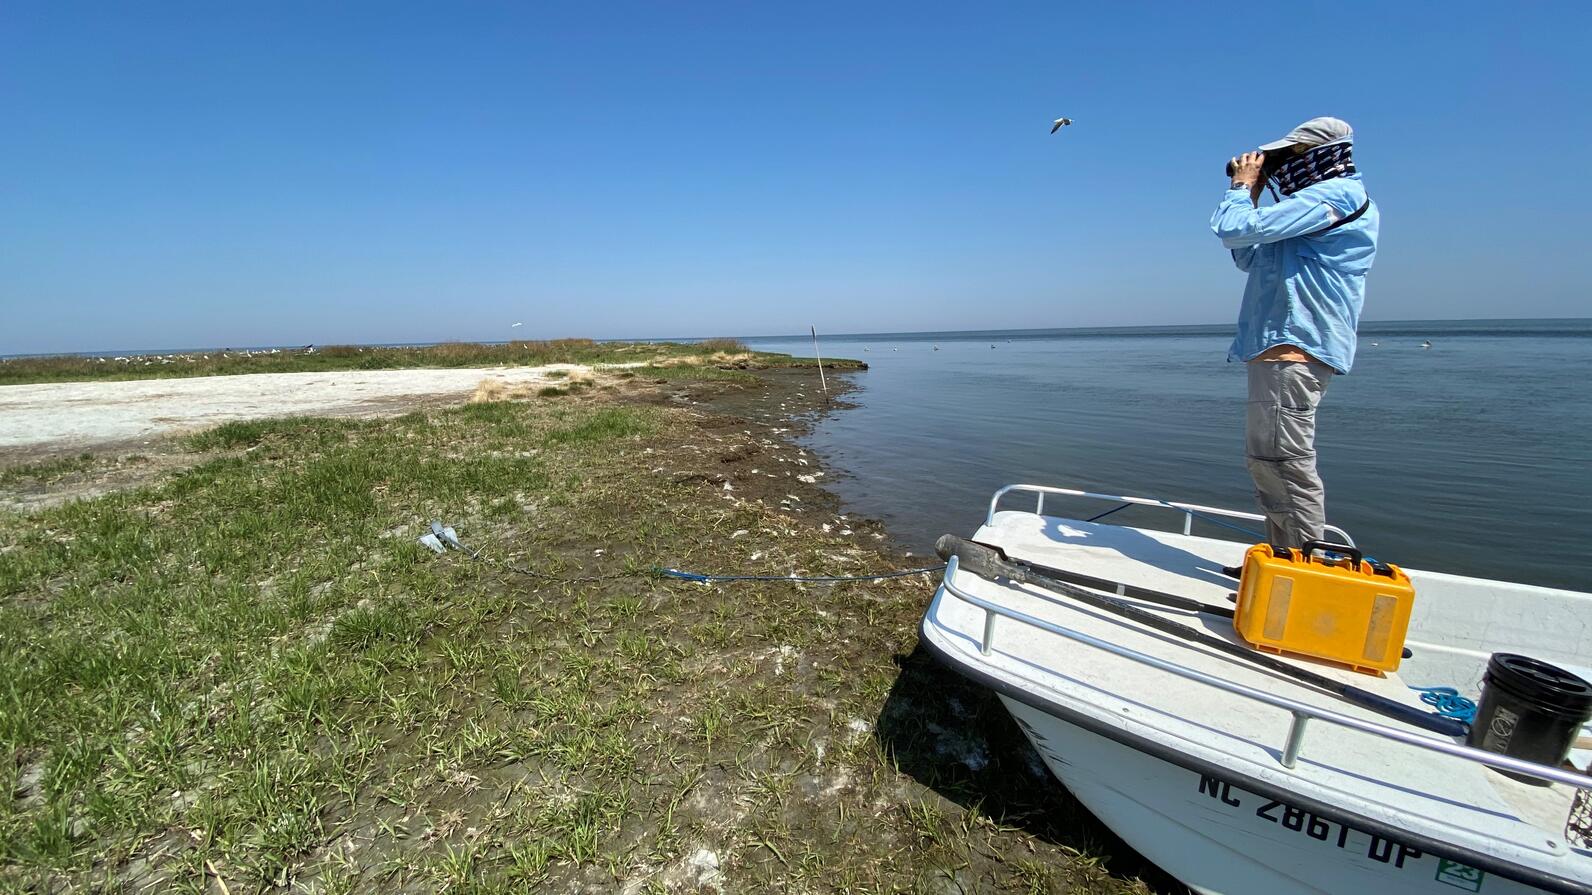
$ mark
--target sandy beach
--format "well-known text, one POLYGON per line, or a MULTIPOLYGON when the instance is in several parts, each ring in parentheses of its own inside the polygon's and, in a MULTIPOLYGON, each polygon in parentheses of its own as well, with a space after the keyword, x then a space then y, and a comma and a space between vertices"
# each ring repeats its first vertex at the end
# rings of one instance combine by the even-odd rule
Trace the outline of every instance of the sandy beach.
POLYGON ((229 421, 280 416, 374 416, 404 413, 425 402, 465 400, 483 380, 495 379, 511 386, 550 382, 554 372, 590 371, 591 367, 572 363, 527 367, 384 370, 254 374, 167 379, 49 383, 0 387, 0 454, 75 451, 106 445, 144 442, 229 421))

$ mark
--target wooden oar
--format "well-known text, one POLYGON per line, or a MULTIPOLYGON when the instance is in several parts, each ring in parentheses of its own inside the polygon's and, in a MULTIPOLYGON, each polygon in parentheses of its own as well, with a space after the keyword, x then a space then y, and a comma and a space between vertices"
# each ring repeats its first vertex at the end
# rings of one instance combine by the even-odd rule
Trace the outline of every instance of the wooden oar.
POLYGON ((1470 727, 1465 722, 1432 714, 1270 657, 1119 600, 1003 559, 995 549, 947 533, 938 540, 936 548, 941 559, 958 558, 960 568, 984 578, 1003 578, 1016 582, 1037 586, 1139 623, 1158 631, 1203 646, 1323 690, 1384 716, 1447 736, 1465 737, 1470 727))

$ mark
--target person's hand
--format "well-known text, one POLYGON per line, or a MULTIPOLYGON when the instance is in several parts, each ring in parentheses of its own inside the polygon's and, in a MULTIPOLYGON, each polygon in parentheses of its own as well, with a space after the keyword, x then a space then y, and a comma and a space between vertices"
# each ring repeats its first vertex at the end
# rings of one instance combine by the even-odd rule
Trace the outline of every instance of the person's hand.
POLYGON ((1230 161, 1234 171, 1232 178, 1232 185, 1234 189, 1248 189, 1253 193, 1262 182, 1262 169, 1264 158, 1264 152, 1255 151, 1244 153, 1230 161))

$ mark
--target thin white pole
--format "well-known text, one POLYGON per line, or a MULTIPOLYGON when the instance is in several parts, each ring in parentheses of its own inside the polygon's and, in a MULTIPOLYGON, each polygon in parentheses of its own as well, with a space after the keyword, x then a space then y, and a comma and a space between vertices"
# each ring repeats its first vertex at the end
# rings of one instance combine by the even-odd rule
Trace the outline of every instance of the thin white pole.
POLYGON ((826 403, 830 400, 827 391, 827 382, 823 371, 822 360, 819 351, 818 339, 815 325, 811 328, 814 345, 815 356, 820 374, 821 384, 826 403))

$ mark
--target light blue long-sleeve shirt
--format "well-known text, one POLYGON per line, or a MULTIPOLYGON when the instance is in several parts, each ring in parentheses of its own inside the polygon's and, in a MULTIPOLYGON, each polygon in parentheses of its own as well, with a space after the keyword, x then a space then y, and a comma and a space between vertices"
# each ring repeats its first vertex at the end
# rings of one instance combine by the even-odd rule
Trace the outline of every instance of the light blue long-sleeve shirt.
POLYGON ((1378 210, 1374 202, 1359 219, 1317 236, 1309 236, 1354 213, 1366 200, 1366 192, 1358 174, 1314 183, 1270 207, 1255 208, 1247 190, 1229 189, 1212 217, 1211 228, 1229 250, 1237 267, 1249 274, 1239 315, 1237 332, 1228 359, 1248 362, 1272 346, 1295 345, 1341 373, 1348 373, 1354 360, 1357 326, 1363 302, 1365 276, 1374 261, 1379 222, 1378 210))

